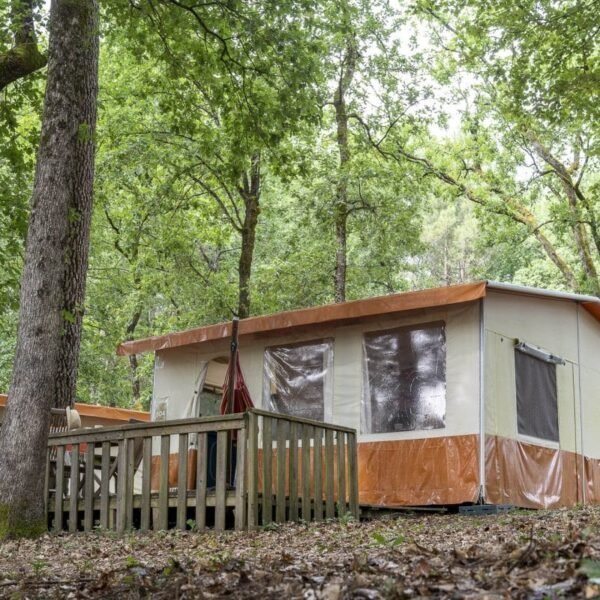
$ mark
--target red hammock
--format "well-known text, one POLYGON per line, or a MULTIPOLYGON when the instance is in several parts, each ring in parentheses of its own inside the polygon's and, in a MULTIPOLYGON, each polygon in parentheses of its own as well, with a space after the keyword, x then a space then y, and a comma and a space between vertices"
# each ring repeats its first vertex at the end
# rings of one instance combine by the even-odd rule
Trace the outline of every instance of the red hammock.
POLYGON ((239 353, 235 352, 235 362, 230 361, 224 383, 223 388, 223 394, 219 412, 223 415, 230 413, 242 413, 254 407, 253 403, 243 377, 240 365, 239 357, 239 353), (231 378, 232 366, 235 366, 236 375, 235 382, 234 393, 233 410, 229 412, 228 401, 228 391, 231 378))

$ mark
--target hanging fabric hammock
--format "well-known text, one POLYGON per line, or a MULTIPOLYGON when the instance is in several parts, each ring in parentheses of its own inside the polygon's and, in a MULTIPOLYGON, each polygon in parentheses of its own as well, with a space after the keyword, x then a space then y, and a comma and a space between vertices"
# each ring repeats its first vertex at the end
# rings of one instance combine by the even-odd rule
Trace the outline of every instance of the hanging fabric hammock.
POLYGON ((235 355, 235 360, 230 360, 223 387, 223 394, 219 412, 223 415, 230 413, 242 413, 254 407, 247 387, 244 380, 240 365, 239 354, 236 350, 235 355), (235 370, 235 377, 233 407, 228 407, 228 393, 230 382, 232 378, 232 366, 235 370))

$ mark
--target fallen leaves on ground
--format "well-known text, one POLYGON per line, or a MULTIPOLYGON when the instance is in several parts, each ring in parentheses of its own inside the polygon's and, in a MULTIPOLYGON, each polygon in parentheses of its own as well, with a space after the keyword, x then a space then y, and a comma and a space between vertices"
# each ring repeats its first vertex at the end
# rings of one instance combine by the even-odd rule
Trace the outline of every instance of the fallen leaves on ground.
POLYGON ((448 514, 410 513, 360 523, 351 521, 273 526, 254 532, 208 533, 178 532, 132 533, 122 536, 107 532, 66 535, 47 535, 37 540, 8 541, 0 544, 0 598, 225 598, 300 598, 304 600, 320 600, 404 598, 457 598, 488 600, 504 598, 600 598, 600 508, 585 508, 551 511, 519 511, 489 516, 464 516, 448 514))

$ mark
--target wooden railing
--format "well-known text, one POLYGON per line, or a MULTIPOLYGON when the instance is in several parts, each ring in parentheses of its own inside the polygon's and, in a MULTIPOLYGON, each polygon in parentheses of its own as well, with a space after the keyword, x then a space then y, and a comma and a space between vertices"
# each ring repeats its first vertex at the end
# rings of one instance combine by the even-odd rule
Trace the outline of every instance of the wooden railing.
POLYGON ((51 435, 49 441, 45 494, 49 525, 54 530, 89 531, 97 527, 123 532, 128 529, 206 528, 213 527, 217 530, 254 528, 274 522, 319 520, 349 514, 359 518, 355 430, 254 409, 244 414, 89 429, 51 435))

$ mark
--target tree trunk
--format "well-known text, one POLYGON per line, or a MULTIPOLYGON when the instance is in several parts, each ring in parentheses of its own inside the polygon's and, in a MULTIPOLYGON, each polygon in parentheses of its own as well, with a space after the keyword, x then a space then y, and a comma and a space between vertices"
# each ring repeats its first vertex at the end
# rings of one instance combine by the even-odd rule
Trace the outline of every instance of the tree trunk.
MULTIPOLYGON (((139 405, 141 396, 141 387, 138 369, 138 361, 136 353, 129 356, 130 372, 131 372, 132 394, 132 406, 136 406, 139 405)), ((132 317, 132 318, 128 324, 126 330, 126 340, 132 340, 138 323, 142 313, 141 307, 137 307, 132 317)), ((139 285, 139 280, 135 282, 139 285)))
POLYGON ((39 52, 35 32, 33 12, 33 0, 12 0, 11 7, 11 19, 14 33, 14 46, 7 52, 0 55, 0 91, 11 83, 40 69, 46 65, 46 57, 39 52))
POLYGON ((25 261, 21 284, 20 316, 15 360, 5 419, 0 436, 0 538, 39 534, 46 529, 43 492, 50 405, 54 399, 65 320, 65 280, 76 253, 87 238, 87 234, 74 235, 73 221, 80 216, 71 212, 82 204, 73 197, 81 183, 91 180, 93 167, 93 139, 97 83, 98 34, 97 29, 97 5, 95 0, 54 0, 51 5, 48 77, 42 127, 27 239, 25 261))
POLYGON ((336 122, 336 138, 339 155, 339 166, 334 209, 334 218, 336 237, 336 259, 334 277, 335 302, 344 302, 346 298, 347 244, 347 225, 349 212, 348 201, 348 173, 350 158, 350 152, 348 140, 348 120, 346 100, 346 94, 353 80, 358 55, 355 39, 349 36, 343 61, 337 88, 334 95, 334 103, 336 122))
POLYGON ((245 207, 244 223, 241 232, 242 241, 238 272, 239 276, 239 291, 238 314, 239 318, 246 318, 250 316, 251 297, 250 292, 250 283, 257 224, 260 211, 261 177, 261 162, 260 153, 256 152, 251 159, 250 177, 245 173, 239 191, 243 199, 245 207))

